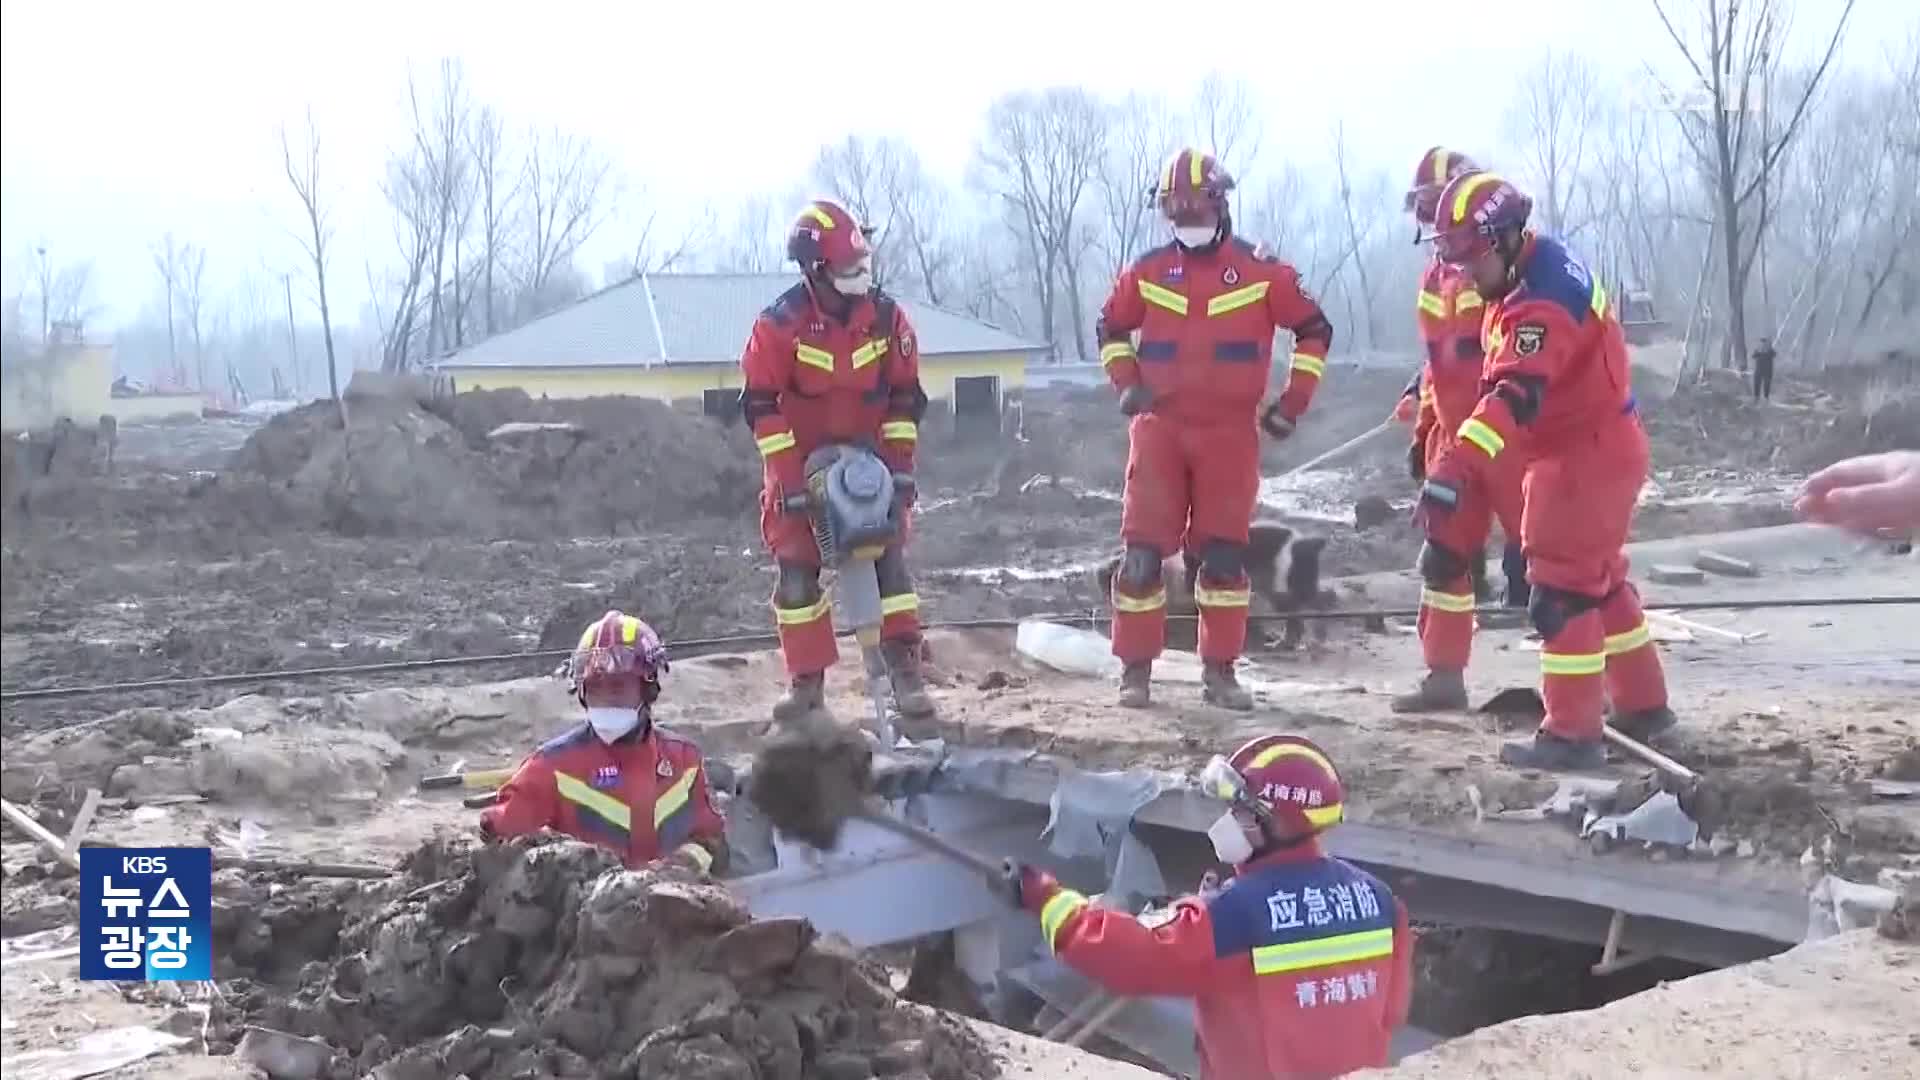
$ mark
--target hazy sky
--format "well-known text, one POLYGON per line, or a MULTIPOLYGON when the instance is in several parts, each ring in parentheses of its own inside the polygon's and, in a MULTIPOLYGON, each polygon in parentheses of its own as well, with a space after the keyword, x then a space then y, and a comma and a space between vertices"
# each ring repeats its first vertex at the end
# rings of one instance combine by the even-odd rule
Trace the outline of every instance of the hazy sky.
MULTIPOLYGON (((802 178, 818 145, 853 132, 906 135, 944 178, 961 180, 988 101, 1009 89, 1076 82, 1113 97, 1134 89, 1186 98, 1209 67, 1246 78, 1263 99, 1266 138, 1246 180, 1289 159, 1309 166, 1324 159, 1331 122, 1343 117, 1355 156, 1399 171, 1430 142, 1491 146, 1512 75, 1538 47, 1574 48, 1624 76, 1645 61, 1669 73, 1680 63, 1646 0, 1546 0, 1439 5, 1379 0, 1231 3, 999 0, 898 4, 694 3, 365 2, 8 0, 0 10, 0 239, 7 292, 17 289, 23 251, 44 242, 57 262, 92 258, 103 327, 134 316, 156 289, 150 251, 165 230, 208 248, 209 283, 224 292, 248 272, 276 273, 290 264, 295 204, 280 170, 276 126, 313 110, 322 141, 322 185, 334 201, 340 248, 333 281, 351 314, 365 293, 364 261, 388 257, 388 220, 375 187, 386 152, 402 133, 405 74, 411 61, 427 79, 440 56, 461 57, 476 95, 519 124, 558 124, 592 138, 613 159, 629 190, 623 207, 579 260, 590 276, 634 241, 640 188, 671 212, 709 203, 723 216, 749 193, 786 191, 802 178)), ((1877 65, 1884 48, 1920 27, 1913 0, 1858 0, 1847 61, 1877 65)), ((1797 0, 1795 45, 1807 50, 1829 28, 1842 0, 1797 0)), ((1607 92, 1634 93, 1626 78, 1607 92)))

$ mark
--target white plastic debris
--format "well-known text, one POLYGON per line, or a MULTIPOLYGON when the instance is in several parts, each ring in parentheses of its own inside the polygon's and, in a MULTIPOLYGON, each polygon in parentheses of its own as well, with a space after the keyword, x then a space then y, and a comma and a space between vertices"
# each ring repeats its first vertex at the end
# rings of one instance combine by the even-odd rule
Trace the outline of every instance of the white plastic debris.
POLYGON ((1111 643, 1101 635, 1089 630, 1041 620, 1020 622, 1016 632, 1016 650, 1034 661, 1067 674, 1099 678, 1113 678, 1118 676, 1123 665, 1111 652, 1111 643))
POLYGON ((1699 835, 1698 823, 1688 816, 1672 793, 1663 791, 1656 793, 1629 813, 1603 816, 1589 814, 1582 828, 1581 837, 1588 838, 1599 833, 1612 841, 1633 840, 1650 846, 1658 844, 1685 848, 1692 845, 1699 835))

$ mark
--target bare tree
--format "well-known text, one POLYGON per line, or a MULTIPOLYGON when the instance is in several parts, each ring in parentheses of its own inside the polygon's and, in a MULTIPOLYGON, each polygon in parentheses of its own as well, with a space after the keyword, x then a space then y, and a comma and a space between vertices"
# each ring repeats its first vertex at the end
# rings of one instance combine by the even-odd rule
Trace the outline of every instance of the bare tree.
POLYGON ((980 182, 1021 241, 1038 300, 1040 325, 1051 350, 1058 356, 1058 318, 1064 313, 1070 322, 1078 357, 1089 356, 1078 252, 1085 246, 1084 205, 1106 152, 1109 114, 1104 106, 1084 89, 1063 87, 1039 92, 1018 92, 1001 97, 989 107, 986 136, 976 153, 980 182), (1058 289, 1065 286, 1067 311, 1061 312, 1058 289))
MULTIPOLYGON (((187 384, 179 360, 175 316, 177 308, 176 296, 179 286, 181 253, 172 231, 163 235, 159 246, 151 253, 161 280, 168 348, 168 365, 170 377, 182 386, 187 384)), ((206 390, 203 384, 198 389, 206 390)))
POLYGON ((1545 227, 1553 233, 1571 237, 1581 227, 1570 221, 1569 214, 1580 201, 1587 174, 1590 135, 1598 126, 1598 99, 1592 68, 1578 55, 1548 49, 1522 78, 1519 96, 1512 101, 1504 118, 1509 138, 1521 148, 1545 227))
POLYGON ((1103 254, 1116 276, 1149 246, 1157 214, 1148 193, 1158 181, 1158 170, 1175 151, 1175 134, 1179 124, 1163 101, 1136 94, 1127 96, 1113 111, 1105 152, 1096 175, 1104 221, 1103 254))
MULTIPOLYGON (((1344 136, 1344 124, 1337 121, 1333 134, 1333 153, 1336 175, 1339 185, 1339 199, 1348 242, 1348 255, 1352 258, 1359 284, 1369 349, 1376 347, 1378 334, 1373 305, 1374 294, 1368 273, 1367 262, 1362 250, 1366 233, 1371 231, 1371 223, 1364 233, 1354 210, 1354 194, 1349 176, 1348 157, 1344 136)), ((1353 315, 1349 305, 1349 325, 1353 315)))
POLYGON ((482 329, 487 336, 501 328, 497 319, 499 290, 496 277, 507 257, 507 247, 511 238, 511 224, 519 213, 518 203, 524 191, 527 172, 513 166, 504 147, 504 124, 499 114, 490 107, 483 106, 476 113, 469 132, 468 150, 475 175, 475 206, 479 221, 480 265, 478 286, 482 296, 482 329))
POLYGON ((320 158, 320 142, 310 108, 306 115, 306 131, 303 147, 297 157, 285 126, 280 128, 284 173, 302 208, 305 228, 294 233, 311 267, 325 346, 330 394, 335 401, 339 400, 338 376, 335 361, 335 347, 326 284, 330 243, 332 234, 328 211, 322 194, 319 168, 320 158))
MULTIPOLYGON (((1258 110, 1253 92, 1247 83, 1215 71, 1204 78, 1196 95, 1190 119, 1195 135, 1205 144, 1202 149, 1209 151, 1235 176, 1251 175, 1252 165, 1258 156, 1262 141, 1258 110)), ((1162 152, 1170 155, 1171 148, 1162 152)))
POLYGON ((442 60, 439 70, 439 84, 433 100, 423 103, 413 76, 408 77, 408 97, 413 125, 412 142, 432 193, 432 240, 428 271, 428 308, 425 353, 430 358, 439 354, 445 320, 442 308, 447 303, 448 259, 452 259, 453 308, 459 309, 459 258, 461 241, 472 204, 473 169, 471 165, 469 124, 472 106, 464 84, 464 72, 458 61, 442 60))
POLYGON ((1666 9, 1674 0, 1653 0, 1654 8, 1696 81, 1677 96, 1684 102, 1680 128, 1712 189, 1729 326, 1723 353, 1744 367, 1747 350, 1745 301, 1751 269, 1766 227, 1764 201, 1757 221, 1742 220, 1755 195, 1763 192, 1799 129, 1844 34, 1855 0, 1845 0, 1818 64, 1805 79, 1784 122, 1777 130, 1769 117, 1777 111, 1765 92, 1773 86, 1782 58, 1788 18, 1779 0, 1696 0, 1698 39, 1692 41, 1675 26, 1666 9), (1769 118, 1764 127, 1755 122, 1764 112, 1769 118))
POLYGON ((98 309, 94 299, 91 261, 83 261, 63 266, 56 264, 44 242, 32 249, 31 275, 35 283, 40 317, 39 341, 43 346, 51 344, 60 336, 63 328, 76 335, 84 335, 85 325, 98 309))
POLYGON ((390 157, 382 189, 393 213, 394 240, 400 260, 398 273, 385 284, 392 290, 390 301, 382 302, 383 290, 370 264, 367 269, 368 283, 381 340, 381 371, 399 372, 408 370, 420 320, 420 309, 427 305, 431 324, 429 266, 438 247, 442 200, 429 155, 416 144, 390 157))
POLYGON ((950 207, 946 191, 926 171, 917 154, 903 144, 888 183, 887 197, 891 212, 888 240, 908 276, 905 290, 923 297, 930 303, 938 306, 951 289, 950 280, 956 257, 952 232, 947 226, 950 207))
POLYGON ((785 255, 775 239, 776 217, 772 197, 760 195, 745 200, 736 216, 732 233, 724 242, 718 257, 718 267, 722 272, 758 274, 778 271, 785 255))
POLYGON ((631 256, 608 264, 606 275, 608 283, 645 274, 670 272, 692 262, 698 252, 706 246, 715 228, 710 212, 703 212, 683 222, 677 231, 668 230, 657 207, 650 206, 643 218, 631 256))
MULTIPOLYGON (((194 362, 197 384, 204 393, 208 388, 204 328, 205 286, 204 277, 206 254, 204 249, 190 243, 181 246, 179 252, 177 288, 181 315, 186 325, 194 362)), ((171 339, 172 320, 170 315, 169 327, 171 339)))
POLYGON ((864 139, 857 135, 849 135, 842 142, 821 147, 812 168, 812 180, 846 208, 856 220, 874 231, 873 263, 875 282, 885 287, 894 262, 894 206, 890 194, 894 187, 902 145, 892 138, 864 139))
POLYGON ((523 289, 538 303, 557 271, 570 264, 574 255, 605 221, 606 207, 602 205, 609 186, 610 166, 589 141, 553 130, 530 141, 525 162, 526 259, 522 272, 523 289))

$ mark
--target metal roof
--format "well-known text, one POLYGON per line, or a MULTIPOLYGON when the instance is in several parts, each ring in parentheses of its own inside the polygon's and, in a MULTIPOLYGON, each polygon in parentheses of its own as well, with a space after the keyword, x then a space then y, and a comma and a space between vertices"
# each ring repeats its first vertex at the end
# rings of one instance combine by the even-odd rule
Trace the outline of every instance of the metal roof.
MULTIPOLYGON (((798 280, 791 274, 674 274, 647 274, 609 287, 566 307, 442 357, 436 367, 579 367, 737 363, 755 317, 798 280)), ((923 356, 995 352, 1036 353, 1046 348, 969 317, 903 297, 899 301, 912 322, 923 356)))

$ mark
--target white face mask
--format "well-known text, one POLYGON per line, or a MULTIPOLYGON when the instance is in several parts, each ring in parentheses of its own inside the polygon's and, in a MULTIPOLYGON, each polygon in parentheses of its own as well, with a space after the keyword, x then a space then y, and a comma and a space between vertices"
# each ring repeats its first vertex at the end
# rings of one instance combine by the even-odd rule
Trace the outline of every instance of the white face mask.
POLYGON ((617 706, 591 706, 587 708, 588 721, 597 735, 603 742, 610 743, 632 732, 639 726, 640 714, 638 708, 617 706))
POLYGON ((1176 240, 1184 247, 1190 249, 1202 248, 1215 242, 1218 231, 1218 226, 1175 226, 1174 233, 1176 240))
POLYGON ((836 292, 846 297, 857 297, 866 295, 871 291, 873 279, 871 258, 862 257, 851 273, 843 275, 835 273, 831 277, 832 284, 836 292))
POLYGON ((1206 833, 1219 860, 1230 866, 1238 866, 1253 856, 1253 847, 1246 835, 1245 829, 1230 810, 1210 825, 1206 833))

